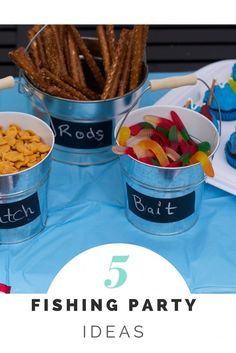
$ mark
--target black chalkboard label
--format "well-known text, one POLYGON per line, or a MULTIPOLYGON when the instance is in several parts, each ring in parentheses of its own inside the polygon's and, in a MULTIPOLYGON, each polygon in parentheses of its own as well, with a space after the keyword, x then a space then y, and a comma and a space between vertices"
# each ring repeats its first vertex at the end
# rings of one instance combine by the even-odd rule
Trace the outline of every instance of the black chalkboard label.
POLYGON ((0 229, 9 229, 19 227, 27 224, 31 222, 37 218, 40 214, 40 209, 38 197, 38 193, 35 193, 30 196, 20 201, 4 204, 0 204, 0 229))
POLYGON ((145 195, 135 190, 127 184, 127 189, 128 201, 129 209, 136 215, 144 219, 152 222, 161 223, 167 223, 179 221, 184 219, 188 217, 194 213, 195 209, 195 191, 180 197, 174 198, 156 198, 145 195))
POLYGON ((112 120, 109 120, 101 122, 90 122, 88 123, 72 122, 52 117, 52 121, 56 132, 56 136, 55 141, 58 145, 71 148, 80 149, 93 149, 105 147, 112 145, 112 120))

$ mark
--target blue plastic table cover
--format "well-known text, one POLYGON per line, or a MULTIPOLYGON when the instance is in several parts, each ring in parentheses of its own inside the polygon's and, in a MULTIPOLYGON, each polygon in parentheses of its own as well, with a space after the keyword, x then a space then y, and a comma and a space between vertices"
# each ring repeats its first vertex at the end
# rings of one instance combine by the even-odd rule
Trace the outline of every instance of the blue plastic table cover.
MULTIPOLYGON (((138 245, 152 250, 167 259, 181 274, 187 283, 192 293, 236 293, 236 197, 212 186, 206 185, 199 219, 195 226, 186 232, 175 236, 156 236, 145 233, 135 228, 126 218, 124 208, 124 198, 119 160, 102 165, 83 167, 72 165, 68 165, 53 161, 48 194, 49 214, 45 230, 35 237, 22 243, 11 245, 0 245, 0 282, 11 285, 13 293, 46 293, 54 277, 67 262, 80 253, 90 248, 109 243, 126 243, 138 245)), ((19 94, 16 88, 0 92, 0 110, 23 111, 26 106, 25 97, 19 94)), ((141 106, 151 105, 166 92, 160 91, 155 93, 148 93, 142 98, 141 106)), ((159 74, 154 73, 149 75, 149 79, 159 78, 175 74, 159 74)))

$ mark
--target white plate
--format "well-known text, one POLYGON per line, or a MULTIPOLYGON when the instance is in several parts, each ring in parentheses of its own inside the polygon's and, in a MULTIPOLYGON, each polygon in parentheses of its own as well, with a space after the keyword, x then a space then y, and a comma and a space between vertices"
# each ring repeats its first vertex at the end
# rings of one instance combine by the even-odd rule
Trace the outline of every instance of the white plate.
MULTIPOLYGON (((213 161, 213 165, 215 172, 215 177, 206 179, 208 183, 233 194, 236 195, 236 170, 229 165, 225 159, 224 150, 225 145, 231 133, 235 130, 236 120, 229 122, 222 122, 222 132, 220 145, 216 153, 213 161)), ((202 101, 206 88, 204 84, 199 81, 196 86, 192 86, 182 87, 171 90, 154 104, 159 105, 177 105, 183 106, 189 98, 193 99, 194 103, 198 104, 202 101)), ((224 60, 206 66, 196 72, 197 77, 201 78, 211 85, 212 79, 216 79, 218 83, 227 81, 231 74, 233 65, 236 61, 234 60, 224 60)))

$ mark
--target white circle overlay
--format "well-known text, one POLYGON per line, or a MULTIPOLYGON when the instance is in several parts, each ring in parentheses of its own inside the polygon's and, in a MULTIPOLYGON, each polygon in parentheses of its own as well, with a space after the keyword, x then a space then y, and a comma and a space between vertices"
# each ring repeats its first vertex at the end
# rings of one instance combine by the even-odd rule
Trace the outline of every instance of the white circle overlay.
POLYGON ((48 294, 73 295, 79 295, 85 297, 90 297, 92 292, 96 296, 105 296, 116 295, 129 296, 138 293, 143 296, 152 295, 173 295, 173 293, 180 295, 189 294, 189 290, 186 283, 183 278, 173 265, 161 256, 150 250, 133 244, 116 243, 118 244, 107 244, 92 248, 78 255, 63 267, 54 279, 49 289, 48 294), (111 287, 117 282, 119 274, 117 270, 110 270, 110 266, 123 268, 127 274, 127 278, 124 284, 116 288, 107 288, 104 283, 107 280, 111 279, 111 287), (120 263, 115 261, 112 265, 111 263, 114 256, 119 257, 128 257, 127 261, 120 263))

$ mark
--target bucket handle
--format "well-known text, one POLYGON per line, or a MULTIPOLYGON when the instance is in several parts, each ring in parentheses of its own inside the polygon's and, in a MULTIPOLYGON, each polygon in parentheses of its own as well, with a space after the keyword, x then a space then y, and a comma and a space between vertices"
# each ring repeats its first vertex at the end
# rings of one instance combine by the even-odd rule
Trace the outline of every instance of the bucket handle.
POLYGON ((8 76, 1 79, 0 80, 0 90, 7 89, 15 87, 15 86, 18 81, 18 92, 22 94, 24 94, 29 97, 32 96, 37 99, 44 111, 48 117, 49 121, 55 137, 56 137, 56 131, 52 121, 51 116, 49 113, 47 108, 42 99, 40 99, 40 97, 32 92, 22 81, 22 76, 21 71, 20 69, 20 74, 18 79, 14 79, 14 77, 12 76, 8 76))
MULTIPOLYGON (((56 137, 57 134, 50 114, 42 98, 34 92, 30 90, 30 89, 28 86, 27 87, 23 81, 23 72, 21 68, 19 71, 18 88, 18 92, 22 94, 24 94, 29 97, 32 96, 36 97, 38 101, 48 117, 49 121, 55 137, 56 137)), ((26 47, 25 50, 26 54, 28 52, 31 46, 34 41, 38 36, 48 25, 46 24, 41 27, 38 32, 35 33, 35 34, 29 42, 26 47)))
POLYGON ((15 80, 13 76, 9 76, 5 77, 1 79, 0 80, 0 90, 4 89, 13 88, 15 85, 15 80))
MULTIPOLYGON (((148 84, 148 87, 144 89, 144 90, 137 98, 132 105, 128 110, 123 118, 122 118, 116 133, 116 141, 118 136, 120 130, 128 116, 144 94, 149 90, 153 92, 163 89, 171 89, 181 87, 183 86, 196 85, 198 81, 202 82, 210 91, 210 86, 202 79, 197 77, 195 74, 190 74, 192 75, 188 75, 169 77, 161 79, 150 80, 148 84)), ((218 101, 213 91, 213 98, 216 102, 218 108, 220 124, 219 127, 219 136, 221 136, 222 126, 222 118, 220 106, 218 101)))

